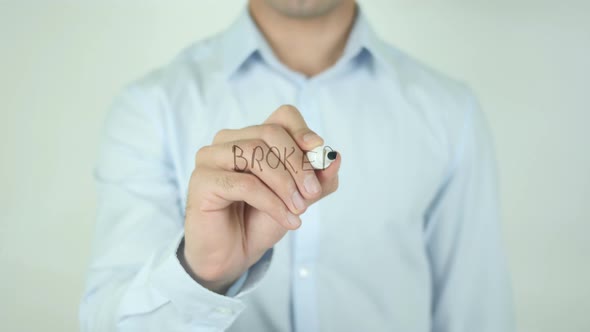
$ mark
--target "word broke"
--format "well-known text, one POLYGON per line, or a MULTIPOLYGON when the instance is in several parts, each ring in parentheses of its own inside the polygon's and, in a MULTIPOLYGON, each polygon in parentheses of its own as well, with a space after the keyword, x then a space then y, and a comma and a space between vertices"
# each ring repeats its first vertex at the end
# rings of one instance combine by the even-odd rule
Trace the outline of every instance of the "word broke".
MULTIPOLYGON (((269 147, 267 151, 261 146, 255 146, 252 152, 250 160, 244 156, 244 150, 237 145, 233 145, 232 148, 234 164, 234 170, 240 172, 245 172, 250 167, 251 169, 258 168, 259 171, 263 171, 263 163, 273 170, 279 168, 282 164, 285 170, 291 169, 294 173, 298 173, 298 171, 293 165, 292 161, 295 162, 292 157, 295 152, 295 147, 291 147, 290 151, 286 146, 282 152, 278 147, 274 146, 269 147)), ((303 155, 301 162, 301 169, 305 171, 314 170, 305 153, 303 155)))

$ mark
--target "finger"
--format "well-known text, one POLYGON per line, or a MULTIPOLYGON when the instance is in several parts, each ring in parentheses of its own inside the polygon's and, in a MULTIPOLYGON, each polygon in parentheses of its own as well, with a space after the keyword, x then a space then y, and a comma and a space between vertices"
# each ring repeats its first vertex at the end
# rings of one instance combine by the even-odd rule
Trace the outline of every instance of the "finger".
MULTIPOLYGON (((270 151, 281 161, 283 170, 287 170, 291 175, 295 182, 300 193, 307 199, 313 199, 318 197, 321 193, 321 186, 315 174, 305 162, 304 153, 285 128, 277 124, 263 124, 236 130, 222 130, 216 136, 214 141, 215 143, 257 139, 262 139, 268 146, 270 151)), ((277 166, 271 164, 270 167, 277 166)))
POLYGON ((342 160, 339 152, 336 158, 329 166, 329 167, 323 170, 316 170, 315 172, 321 185, 322 189, 322 198, 334 192, 338 189, 339 183, 339 179, 338 175, 342 160))
POLYGON ((296 229, 300 226, 301 222, 299 217, 291 213, 287 207, 277 195, 265 185, 262 181, 252 174, 229 171, 209 169, 200 169, 199 176, 202 176, 202 185, 199 190, 202 196, 200 209, 204 212, 211 212, 223 209, 235 202, 244 202, 267 215, 278 223, 283 227, 290 230, 296 229))
POLYGON ((323 139, 309 128, 303 117, 297 108, 291 105, 282 105, 268 117, 264 124, 277 124, 283 127, 295 141, 302 150, 307 151, 311 150, 316 147, 324 144, 323 139))
POLYGON ((222 143, 205 147, 199 150, 197 154, 197 167, 210 167, 222 169, 228 171, 242 171, 251 173, 255 175, 267 185, 275 194, 279 196, 292 213, 297 214, 303 213, 307 207, 304 199, 301 195, 297 185, 291 174, 276 155, 272 151, 264 141, 259 139, 252 139, 222 143))

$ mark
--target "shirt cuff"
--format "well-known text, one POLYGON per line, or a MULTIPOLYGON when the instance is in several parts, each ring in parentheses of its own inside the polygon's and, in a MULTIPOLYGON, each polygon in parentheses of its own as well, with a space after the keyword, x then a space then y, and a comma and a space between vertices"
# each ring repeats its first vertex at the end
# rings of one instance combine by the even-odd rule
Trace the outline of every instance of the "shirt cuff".
POLYGON ((266 252, 260 260, 256 263, 233 284, 225 295, 218 294, 207 289, 194 280, 184 269, 179 261, 176 253, 179 246, 184 237, 184 232, 181 232, 165 252, 162 261, 156 264, 150 279, 152 286, 175 306, 183 315, 189 321, 200 324, 214 326, 225 329, 229 327, 238 316, 245 308, 245 304, 238 298, 253 290, 259 283, 268 269, 272 255, 272 249, 266 252))
POLYGON ((274 249, 270 247, 265 253, 255 264, 251 266, 247 272, 247 276, 241 289, 235 298, 239 298, 249 293, 255 289, 266 274, 271 263, 273 255, 274 249))
POLYGON ((249 270, 246 270, 240 278, 234 282, 232 286, 229 288, 225 294, 225 296, 231 297, 235 297, 241 290, 244 284, 247 279, 249 270))

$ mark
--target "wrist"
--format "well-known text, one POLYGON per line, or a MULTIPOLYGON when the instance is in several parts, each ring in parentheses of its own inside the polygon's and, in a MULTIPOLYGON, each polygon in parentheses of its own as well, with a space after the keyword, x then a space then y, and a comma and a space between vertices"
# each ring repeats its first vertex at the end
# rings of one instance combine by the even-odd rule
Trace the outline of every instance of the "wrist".
POLYGON ((187 256, 185 245, 185 239, 183 238, 179 245, 176 255, 181 265, 189 276, 198 283, 205 288, 216 293, 224 295, 231 286, 232 281, 224 278, 218 278, 220 279, 212 278, 204 278, 199 275, 191 265, 187 256))

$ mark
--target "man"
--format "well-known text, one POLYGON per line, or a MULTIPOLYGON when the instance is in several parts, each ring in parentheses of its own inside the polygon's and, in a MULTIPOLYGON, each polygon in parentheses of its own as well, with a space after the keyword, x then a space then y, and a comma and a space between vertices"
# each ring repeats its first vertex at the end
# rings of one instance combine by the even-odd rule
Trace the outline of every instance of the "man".
POLYGON ((247 9, 225 33, 189 47, 169 65, 128 88, 116 101, 108 118, 96 173, 99 195, 96 237, 87 288, 81 307, 82 326, 85 331, 437 331, 512 331, 513 324, 508 275, 500 244, 496 181, 490 137, 474 97, 465 86, 442 76, 381 41, 371 29, 353 0, 250 0, 247 9), (338 151, 336 160, 325 170, 310 170, 304 153, 326 143, 338 151))

